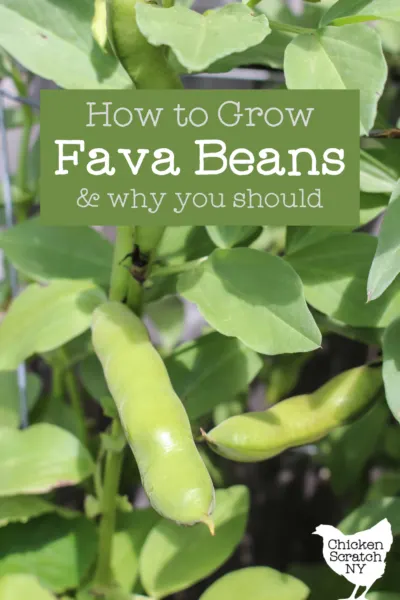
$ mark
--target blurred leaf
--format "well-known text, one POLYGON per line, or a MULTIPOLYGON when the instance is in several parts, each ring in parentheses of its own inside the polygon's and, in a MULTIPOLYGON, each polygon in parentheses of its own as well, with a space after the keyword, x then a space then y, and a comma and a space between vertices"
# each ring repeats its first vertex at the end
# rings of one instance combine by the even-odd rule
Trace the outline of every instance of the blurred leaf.
POLYGON ((253 227, 249 226, 207 226, 206 229, 209 236, 216 246, 220 248, 231 248, 248 238, 254 235, 260 228, 256 226, 253 227))
POLYGON ((330 470, 330 480, 335 493, 340 495, 357 486, 367 463, 377 450, 378 444, 381 439, 388 420, 389 413, 383 404, 377 403, 363 416, 353 423, 333 430, 319 445, 320 452, 318 459, 330 470))
POLYGON ((391 194, 395 187, 398 177, 397 173, 392 169, 386 165, 375 156, 365 151, 361 150, 360 157, 360 186, 362 192, 373 193, 380 193, 391 194))
MULTIPOLYGON (((17 381, 17 373, 14 371, 0 371, 0 427, 18 428, 20 424, 20 402, 19 391, 17 381)), ((31 410, 37 401, 41 390, 41 382, 38 376, 32 373, 27 373, 26 394, 28 410, 31 410)))
POLYGON ((91 282, 79 280, 54 280, 46 288, 36 284, 29 285, 12 303, 9 310, 0 325, 0 370, 12 370, 17 368, 20 363, 34 354, 47 352, 57 348, 83 332, 90 327, 92 311, 100 304, 106 300, 105 293, 91 282))
POLYGON ((268 21, 264 15, 255 15, 251 9, 242 4, 229 4, 216 10, 211 10, 202 15, 194 11, 181 6, 175 6, 166 10, 161 10, 156 6, 140 3, 136 6, 137 22, 141 31, 151 44, 156 46, 167 45, 171 48, 181 64, 191 72, 196 71, 202 71, 215 61, 236 52, 242 51, 261 42, 270 32, 268 21))
POLYGON ((69 519, 64 519, 56 515, 47 515, 30 521, 26 524, 12 524, 2 529, 0 540, 0 576, 13 573, 23 573, 36 576, 42 585, 58 593, 77 587, 85 574, 86 575, 96 556, 96 532, 95 525, 84 517, 69 519))
POLYGON ((393 193, 379 232, 377 249, 370 270, 368 280, 368 296, 369 300, 374 300, 380 297, 391 284, 400 272, 400 180, 399 180, 393 193))
POLYGON ((216 530, 216 536, 212 537, 206 527, 202 524, 187 528, 181 527, 172 522, 163 519, 159 521, 149 534, 144 545, 140 558, 140 570, 141 580, 147 593, 156 598, 163 598, 168 595, 187 588, 212 573, 229 558, 242 538, 246 525, 249 507, 249 496, 247 488, 243 486, 235 486, 228 489, 216 491, 216 508, 213 516, 215 520, 216 530))
POLYGON ((185 313, 183 304, 180 298, 173 296, 167 296, 157 301, 146 305, 145 309, 145 313, 156 327, 161 339, 161 347, 167 352, 171 350, 178 342, 182 334, 183 330, 185 313))
POLYGON ((384 446, 384 450, 388 455, 392 459, 400 462, 400 430, 398 424, 394 425, 391 425, 386 428, 385 433, 384 446))
POLYGON ((114 401, 108 389, 100 362, 95 354, 92 354, 82 361, 80 365, 80 376, 84 387, 91 397, 98 401, 102 408, 105 415, 111 418, 115 418, 118 417, 118 412, 114 401))
POLYGON ((36 424, 22 431, 0 427, 0 455, 2 459, 0 463, 0 496, 13 496, 19 494, 27 494, 44 493, 52 489, 64 486, 74 485, 86 478, 93 472, 94 465, 88 450, 81 444, 77 438, 65 430, 49 424, 36 424))
POLYGON ((218 404, 229 400, 245 389, 254 378, 262 367, 262 363, 257 354, 244 346, 237 340, 225 337, 213 332, 178 348, 174 353, 167 357, 165 362, 173 387, 184 404, 190 418, 194 420, 210 412, 218 404))
POLYGON ((390 498, 386 497, 375 501, 368 502, 362 505, 349 514, 337 527, 346 535, 350 535, 370 528, 387 517, 392 527, 392 531, 393 535, 400 535, 400 498, 390 498))
POLYGON ((56 600, 54 596, 46 588, 41 586, 36 578, 32 575, 20 574, 11 574, 0 577, 0 600, 23 600, 29 598, 29 600, 56 600))
POLYGON ((388 73, 387 66, 378 34, 370 28, 357 24, 342 28, 332 27, 315 32, 297 35, 288 46, 285 53, 284 68, 287 87, 291 89, 360 89, 360 131, 362 135, 368 134, 374 124, 377 111, 377 103, 383 92, 388 73))
POLYGON ((160 519, 159 515, 151 508, 118 515, 117 527, 113 537, 111 564, 114 577, 119 586, 126 592, 131 592, 138 578, 139 570, 139 558, 142 547, 151 529, 160 519))
POLYGON ((351 227, 347 227, 309 226, 287 226, 286 245, 286 253, 290 254, 300 250, 306 247, 320 242, 328 238, 351 231, 351 227))
POLYGON ((53 512, 56 510, 56 506, 38 496, 23 495, 0 498, 0 528, 12 522, 20 522, 25 523, 31 519, 47 513, 53 512))
POLYGON ((375 481, 370 485, 366 498, 366 502, 373 502, 382 499, 386 497, 392 497, 400 495, 400 474, 396 472, 385 472, 375 481))
POLYGON ((369 269, 375 252, 377 243, 376 238, 364 233, 352 233, 328 238, 319 243, 314 244, 287 256, 288 261, 301 277, 304 287, 306 300, 315 308, 321 312, 348 325, 356 327, 385 327, 400 311, 400 286, 393 286, 377 300, 367 304, 367 281, 369 269))
POLYGON ((392 322, 386 330, 383 339, 383 376, 386 394, 387 403, 395 419, 400 423, 400 397, 399 393, 400 385, 400 319, 395 320, 397 321, 392 322))
POLYGON ((12 56, 28 70, 46 79, 54 80, 61 87, 74 89, 117 89, 131 87, 131 82, 125 71, 118 63, 114 56, 105 54, 92 38, 91 25, 94 9, 92 0, 68 0, 68 4, 46 0, 35 0, 34 4, 25 0, 0 0, 0 45, 12 56))
POLYGON ((222 334, 240 339, 245 345, 258 352, 266 354, 292 353, 316 349, 321 344, 321 335, 306 305, 301 281, 292 268, 280 258, 257 250, 246 248, 214 251, 208 260, 199 267, 180 276, 178 286, 180 293, 190 301, 195 303, 206 320, 222 334))
POLYGON ((244 394, 229 401, 220 403, 214 408, 212 419, 215 427, 216 426, 231 417, 236 416, 242 414, 245 410, 247 402, 247 398, 244 394))
POLYGON ((302 370, 305 364, 311 357, 313 353, 301 353, 303 354, 281 355, 275 357, 267 371, 267 390, 266 395, 268 404, 272 405, 284 398, 295 388, 300 378, 302 370))
POLYGON ((361 192, 360 201, 360 225, 364 225, 368 223, 377 217, 384 212, 387 207, 389 200, 389 196, 386 194, 375 194, 371 193, 361 192))
POLYGON ((158 248, 157 257, 164 261, 168 261, 169 264, 174 264, 189 261, 209 255, 215 249, 215 245, 211 240, 206 231, 205 227, 195 226, 175 226, 171 227, 167 227, 158 248))
POLYGON ((25 275, 37 281, 47 281, 53 279, 90 279, 102 285, 108 285, 110 277, 112 258, 112 246, 104 237, 89 227, 71 227, 42 225, 39 218, 32 218, 21 223, 0 234, 0 246, 14 266, 25 275))
POLYGON ((338 0, 330 10, 328 10, 321 20, 321 28, 332 23, 338 26, 365 20, 384 19, 392 20, 400 22, 400 8, 397 0, 338 0))
POLYGON ((253 600, 300 600, 306 600, 310 591, 306 585, 299 580, 291 576, 267 567, 251 567, 228 573, 219 579, 214 583, 201 595, 200 600, 242 600, 247 597, 253 600))

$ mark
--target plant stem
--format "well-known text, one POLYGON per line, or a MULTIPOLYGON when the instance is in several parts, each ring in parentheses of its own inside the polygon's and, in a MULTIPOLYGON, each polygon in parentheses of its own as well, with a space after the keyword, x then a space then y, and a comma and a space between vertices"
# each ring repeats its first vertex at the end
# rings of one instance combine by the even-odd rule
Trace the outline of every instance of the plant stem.
POLYGON ((67 368, 64 374, 65 387, 75 414, 78 432, 78 437, 83 444, 88 448, 88 438, 86 426, 86 420, 79 390, 74 372, 71 369, 67 368))
MULTIPOLYGON (((108 450, 106 456, 104 483, 101 500, 102 516, 99 529, 99 539, 98 560, 94 580, 94 585, 105 586, 111 586, 113 583, 113 575, 111 567, 111 563, 112 541, 115 529, 116 517, 116 502, 123 459, 123 451, 118 452, 112 450, 108 450)), ((112 437, 117 438, 122 434, 122 426, 117 418, 113 422, 111 432, 112 437)))
POLYGON ((312 28, 308 28, 290 24, 277 21, 269 19, 269 24, 271 29, 274 30, 279 31, 296 34, 306 34, 315 33, 316 30, 312 28))
MULTIPOLYGON (((23 193, 28 191, 28 171, 29 149, 32 128, 34 120, 32 109, 29 105, 23 104, 21 109, 23 113, 24 121, 21 143, 20 142, 19 161, 16 180, 16 187, 23 193)), ((29 94, 28 86, 24 81, 19 70, 12 61, 11 68, 11 73, 14 84, 20 97, 27 97, 29 94)), ((18 221, 24 220, 26 217, 26 210, 21 210, 21 207, 18 207, 18 221)))
POLYGON ((125 256, 132 252, 134 241, 134 231, 133 227, 121 227, 117 227, 117 232, 114 251, 110 287, 109 299, 112 301, 122 301, 126 298, 130 276, 129 269, 122 262, 125 256))
POLYGON ((159 277, 163 277, 167 276, 181 273, 192 270, 206 261, 208 256, 183 263, 174 265, 170 265, 163 267, 155 267, 152 271, 151 276, 152 278, 159 277))
POLYGON ((163 0, 163 7, 166 8, 170 8, 174 6, 174 0, 163 0))
POLYGON ((247 6, 252 9, 253 8, 262 1, 260 0, 250 0, 247 2, 247 6))

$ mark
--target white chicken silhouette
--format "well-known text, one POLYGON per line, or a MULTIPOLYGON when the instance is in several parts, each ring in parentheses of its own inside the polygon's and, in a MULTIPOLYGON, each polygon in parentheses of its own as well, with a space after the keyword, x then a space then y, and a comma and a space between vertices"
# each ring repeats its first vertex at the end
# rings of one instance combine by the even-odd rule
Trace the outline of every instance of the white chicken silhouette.
POLYGON ((319 525, 313 533, 319 535, 323 538, 323 555, 326 562, 333 571, 344 577, 355 586, 353 593, 347 600, 355 600, 358 589, 362 586, 366 587, 365 591, 357 600, 366 599, 366 594, 377 579, 381 578, 384 573, 386 554, 390 550, 393 540, 391 526, 388 520, 384 519, 371 528, 353 535, 344 535, 335 527, 328 525, 319 525))

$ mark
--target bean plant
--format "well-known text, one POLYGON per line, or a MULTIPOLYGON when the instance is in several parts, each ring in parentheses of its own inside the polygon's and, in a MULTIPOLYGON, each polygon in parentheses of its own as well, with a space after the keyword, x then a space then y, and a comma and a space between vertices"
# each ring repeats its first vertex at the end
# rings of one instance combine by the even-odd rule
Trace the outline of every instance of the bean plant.
POLYGON ((399 569, 400 499, 400 149, 398 137, 400 57, 400 4, 398 0, 328 0, 306 2, 295 12, 282 0, 252 0, 211 7, 180 0, 0 0, 0 130, 3 135, 1 204, 4 277, 1 284, 0 363, 0 600, 94 600, 184 599, 191 600, 298 600, 337 599, 351 594, 351 586, 323 564, 321 541, 310 534, 323 521, 350 535, 388 517, 395 539, 385 574, 367 597, 374 600, 400 599, 399 569), (42 226, 39 215, 37 85, 45 79, 64 89, 155 89, 184 88, 193 73, 215 74, 251 66, 290 89, 360 89, 360 227, 166 227, 123 226, 114 228, 42 226), (11 170, 5 145, 19 131, 17 168, 11 170), (308 504, 313 487, 319 491, 318 503, 308 504))

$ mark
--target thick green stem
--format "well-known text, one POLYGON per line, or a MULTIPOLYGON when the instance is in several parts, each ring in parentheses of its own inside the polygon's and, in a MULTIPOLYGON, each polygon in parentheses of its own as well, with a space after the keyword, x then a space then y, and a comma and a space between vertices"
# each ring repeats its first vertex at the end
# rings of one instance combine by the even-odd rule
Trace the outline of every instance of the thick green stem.
POLYGON ((163 0, 163 7, 166 8, 170 8, 174 6, 175 2, 175 0, 163 0))
POLYGON ((298 26, 273 20, 269 20, 270 29, 284 32, 296 34, 306 34, 315 33, 315 29, 298 26))
MULTIPOLYGON (((104 480, 104 485, 102 490, 101 507, 102 516, 99 529, 99 537, 98 560, 94 580, 94 586, 113 586, 114 580, 111 565, 112 542, 115 529, 116 517, 116 502, 123 459, 123 451, 107 450, 104 480)), ((115 438, 119 438, 122 433, 122 427, 118 419, 114 419, 112 426, 111 435, 115 438)))
POLYGON ((192 270, 206 261, 208 257, 204 257, 190 261, 184 263, 171 265, 163 267, 156 267, 152 270, 151 277, 154 278, 163 277, 171 275, 178 274, 188 271, 192 270))
POLYGON ((127 295, 128 286, 130 277, 129 269, 123 261, 123 260, 128 254, 132 252, 134 241, 134 231, 133 227, 121 227, 117 227, 117 232, 115 244, 111 277, 109 298, 113 301, 124 301, 127 295))
POLYGON ((65 389, 70 401, 72 408, 74 412, 77 429, 77 434, 80 441, 88 448, 88 440, 86 424, 86 419, 83 406, 80 392, 75 375, 69 364, 69 359, 64 349, 63 348, 59 348, 55 355, 55 364, 54 369, 61 369, 62 377, 62 384, 65 389))
POLYGON ((247 2, 247 6, 250 8, 253 8, 262 1, 260 0, 250 0, 247 2))

